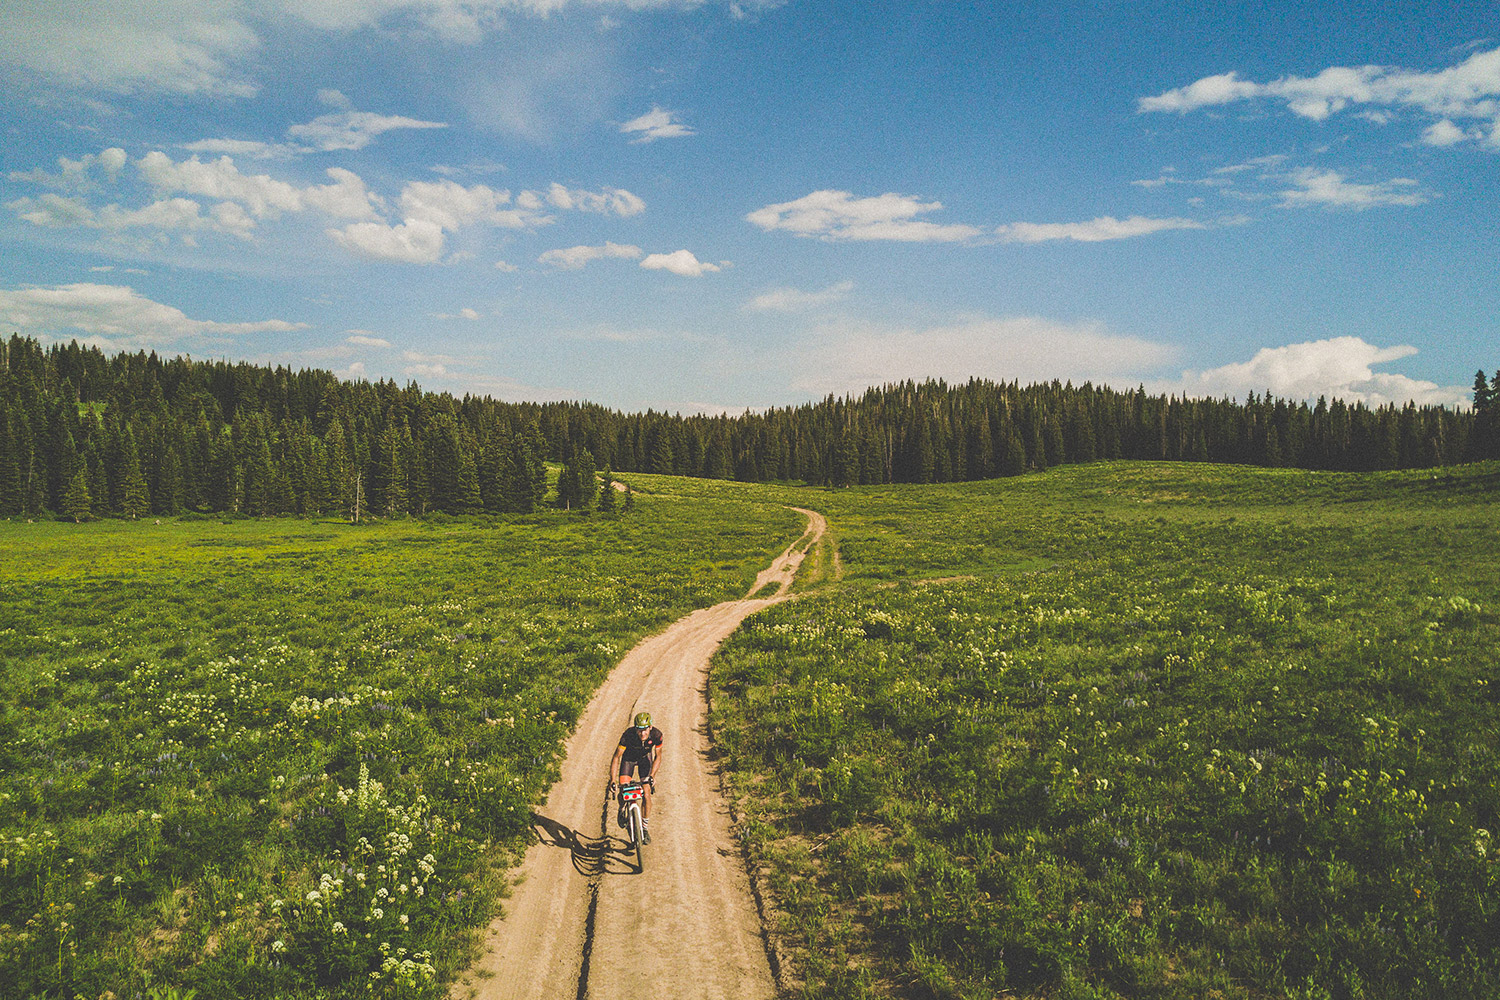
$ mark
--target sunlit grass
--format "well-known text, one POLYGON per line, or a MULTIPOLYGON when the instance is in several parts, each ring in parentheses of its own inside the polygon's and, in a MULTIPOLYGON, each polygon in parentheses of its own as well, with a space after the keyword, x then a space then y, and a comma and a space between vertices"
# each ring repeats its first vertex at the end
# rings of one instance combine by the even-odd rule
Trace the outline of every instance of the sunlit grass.
POLYGON ((778 934, 813 996, 996 997, 1490 997, 1500 991, 1496 850, 1500 716, 1495 693, 1500 603, 1497 469, 1493 464, 1439 474, 1340 475, 1163 464, 1107 464, 969 486, 862 489, 802 496, 841 527, 845 584, 749 620, 716 660, 717 726, 746 816, 745 833, 767 867, 782 916, 778 934))
POLYGON ((0 975, 4 996, 135 996, 171 986, 209 997, 433 995, 466 960, 471 931, 491 915, 497 896, 495 865, 525 839, 528 809, 554 777, 563 740, 600 679, 636 639, 697 607, 744 594, 759 570, 801 530, 803 519, 772 504, 640 497, 632 514, 614 519, 551 514, 505 519, 435 519, 354 526, 308 519, 0 524, 0 975))

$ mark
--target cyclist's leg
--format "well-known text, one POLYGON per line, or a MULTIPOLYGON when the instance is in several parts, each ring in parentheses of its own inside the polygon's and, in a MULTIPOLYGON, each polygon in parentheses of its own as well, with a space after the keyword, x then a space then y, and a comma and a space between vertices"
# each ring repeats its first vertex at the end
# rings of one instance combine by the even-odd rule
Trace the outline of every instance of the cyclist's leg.
POLYGON ((649 821, 651 815, 653 786, 648 780, 653 772, 653 761, 649 756, 637 762, 644 787, 643 820, 649 821))

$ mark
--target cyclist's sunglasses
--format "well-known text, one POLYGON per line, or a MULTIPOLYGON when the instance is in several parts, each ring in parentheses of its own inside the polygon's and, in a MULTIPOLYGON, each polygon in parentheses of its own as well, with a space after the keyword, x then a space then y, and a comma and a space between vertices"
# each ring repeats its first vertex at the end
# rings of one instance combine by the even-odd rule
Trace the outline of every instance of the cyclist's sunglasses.
POLYGON ((639 731, 646 732, 651 728, 648 724, 647 726, 638 726, 634 727, 639 731))

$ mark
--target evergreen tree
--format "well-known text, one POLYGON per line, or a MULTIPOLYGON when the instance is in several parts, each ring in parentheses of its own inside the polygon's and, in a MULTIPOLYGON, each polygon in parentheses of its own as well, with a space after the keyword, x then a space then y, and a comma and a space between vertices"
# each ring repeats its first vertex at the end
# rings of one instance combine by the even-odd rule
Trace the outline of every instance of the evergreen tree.
POLYGON ((23 484, 23 503, 22 514, 33 517, 41 514, 46 507, 46 494, 45 490, 46 474, 39 459, 34 454, 29 461, 23 484))
POLYGON ((455 490, 453 513, 472 514, 480 512, 483 508, 476 460, 472 449, 463 447, 460 441, 459 470, 455 490))
MULTIPOLYGON (((185 480, 176 448, 169 446, 162 459, 158 494, 151 498, 148 506, 160 513, 174 515, 182 513, 186 506, 185 495, 185 480)), ((129 483, 127 479, 127 498, 129 494, 129 483)))
POLYGON ((92 516, 92 504, 87 482, 87 474, 83 468, 79 468, 74 474, 64 492, 61 503, 61 512, 67 516, 72 517, 76 523, 92 516))
POLYGON ((649 428, 647 441, 648 471, 656 474, 669 475, 673 472, 674 454, 664 421, 658 419, 649 428))
POLYGON ((21 514, 24 504, 23 478, 21 474, 21 458, 19 442, 13 426, 18 417, 17 411, 13 410, 7 415, 4 409, 0 407, 0 417, 4 422, 0 432, 0 515, 21 514))
POLYGON ((582 512, 592 511, 597 504, 598 492, 594 457, 587 448, 579 448, 575 462, 578 490, 578 509, 582 512))
POLYGON ((615 513, 617 506, 616 490, 612 470, 607 468, 604 473, 598 497, 598 509, 602 514, 611 515, 615 513))
POLYGON ((342 421, 331 420, 323 442, 323 453, 327 501, 323 509, 327 512, 343 515, 351 509, 353 470, 342 421))
POLYGON ((146 480, 141 470, 138 459, 131 462, 128 456, 122 493, 121 514, 134 520, 145 516, 151 512, 151 499, 146 480))
POLYGON ((579 448, 563 466, 558 479, 558 506, 565 509, 586 512, 592 509, 596 500, 595 475, 592 456, 587 449, 579 448))
POLYGON ((502 472, 501 489, 505 510, 520 513, 529 513, 535 510, 540 502, 536 486, 538 467, 545 485, 546 466, 538 459, 533 449, 533 440, 530 434, 520 433, 512 437, 510 453, 502 472))

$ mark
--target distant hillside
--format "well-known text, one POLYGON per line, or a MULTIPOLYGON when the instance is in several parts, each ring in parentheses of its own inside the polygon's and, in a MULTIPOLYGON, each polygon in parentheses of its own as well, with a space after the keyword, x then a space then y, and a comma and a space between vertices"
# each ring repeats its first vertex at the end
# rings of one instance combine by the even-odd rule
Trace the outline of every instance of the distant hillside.
POLYGON ((425 392, 414 383, 343 381, 328 371, 161 357, 152 352, 112 355, 73 342, 43 348, 37 340, 15 336, 0 344, 0 515, 66 512, 79 516, 221 511, 261 514, 363 511, 377 515, 530 511, 543 501, 543 459, 627 472, 840 485, 985 479, 1097 459, 1158 459, 1350 470, 1420 468, 1500 455, 1500 371, 1491 384, 1477 376, 1474 409, 1298 402, 1252 395, 1243 402, 1165 397, 1084 384, 911 381, 871 389, 860 395, 730 417, 623 413, 588 403, 506 403, 489 398, 425 392))

